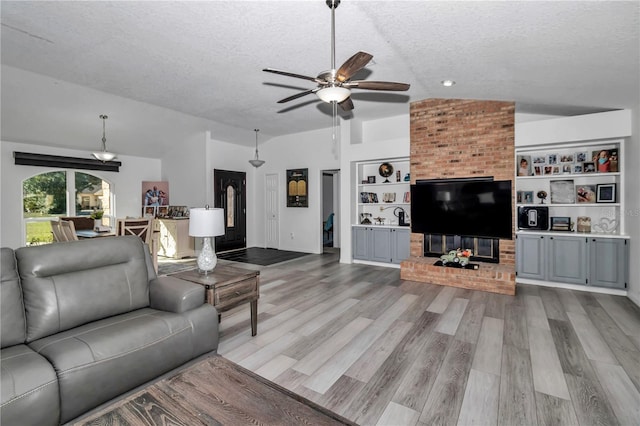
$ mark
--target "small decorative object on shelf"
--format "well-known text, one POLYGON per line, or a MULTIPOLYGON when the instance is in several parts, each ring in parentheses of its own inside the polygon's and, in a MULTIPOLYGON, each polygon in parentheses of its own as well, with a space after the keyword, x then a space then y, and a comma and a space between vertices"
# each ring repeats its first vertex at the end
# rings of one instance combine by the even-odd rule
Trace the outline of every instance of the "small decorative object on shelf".
POLYGON ((404 181, 407 182, 411 181, 410 180, 410 173, 407 173, 404 177, 404 181))
POLYGON ((374 218, 374 219, 378 225, 383 225, 385 220, 385 218, 383 217, 378 217, 374 218))
POLYGON ((575 188, 573 180, 550 180, 551 198, 551 204, 571 204, 575 203, 575 188))
POLYGON ((591 231, 591 217, 581 216, 577 218, 577 232, 586 233, 590 233, 591 231))
POLYGON ((392 175, 394 170, 393 166, 390 163, 387 162, 383 163, 379 166, 379 172, 380 176, 384 177, 386 179, 382 182, 384 183, 390 183, 388 177, 392 175))
POLYGON ((611 183, 609 184, 598 184, 596 188, 596 203, 616 203, 616 183, 611 183))
POLYGON ((540 203, 540 204, 544 204, 544 202, 548 195, 546 191, 542 191, 542 190, 537 192, 537 197, 541 200, 540 203))
POLYGON ((569 217, 551 217, 551 230, 556 231, 573 231, 573 225, 569 217))
POLYGON ((602 233, 611 234, 616 233, 618 225, 617 219, 612 219, 604 217, 599 220, 599 222, 593 225, 593 231, 598 233, 602 233))
POLYGON ((371 213, 361 213, 360 216, 360 224, 366 225, 370 225, 371 224, 371 220, 369 219, 373 216, 372 215, 371 213))
POLYGON ((576 185, 576 199, 577 203, 596 203, 596 185, 584 184, 586 185, 576 185))

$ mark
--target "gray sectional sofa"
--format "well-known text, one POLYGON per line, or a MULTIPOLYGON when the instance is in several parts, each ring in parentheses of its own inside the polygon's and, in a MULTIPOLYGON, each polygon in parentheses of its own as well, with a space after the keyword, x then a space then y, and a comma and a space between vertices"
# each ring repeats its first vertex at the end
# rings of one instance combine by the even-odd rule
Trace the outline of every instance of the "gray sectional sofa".
POLYGON ((204 303, 204 287, 169 277, 157 277, 152 265, 148 249, 137 236, 122 236, 10 249, 1 248, 0 330, 1 344, 1 369, 0 422, 3 426, 20 425, 58 425, 77 418, 95 407, 217 348, 218 342, 218 317, 214 307, 204 303))

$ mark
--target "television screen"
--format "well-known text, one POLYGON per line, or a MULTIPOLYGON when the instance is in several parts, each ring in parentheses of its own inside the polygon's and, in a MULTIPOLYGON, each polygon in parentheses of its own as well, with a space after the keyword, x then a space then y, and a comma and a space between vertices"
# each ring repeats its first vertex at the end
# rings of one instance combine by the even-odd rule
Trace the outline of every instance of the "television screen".
POLYGON ((503 181, 452 179, 450 180, 434 180, 417 183, 411 186, 411 231, 417 233, 456 235, 485 238, 493 238, 512 239, 513 226, 511 181, 503 181))

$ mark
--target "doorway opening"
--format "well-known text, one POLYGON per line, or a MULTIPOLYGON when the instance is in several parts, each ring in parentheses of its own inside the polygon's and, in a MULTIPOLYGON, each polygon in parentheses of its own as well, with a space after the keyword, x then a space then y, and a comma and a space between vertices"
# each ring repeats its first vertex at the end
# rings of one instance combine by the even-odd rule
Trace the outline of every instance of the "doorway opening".
POLYGON ((323 250, 340 247, 339 217, 340 181, 340 170, 322 170, 322 215, 323 219, 322 226, 322 234, 323 250))

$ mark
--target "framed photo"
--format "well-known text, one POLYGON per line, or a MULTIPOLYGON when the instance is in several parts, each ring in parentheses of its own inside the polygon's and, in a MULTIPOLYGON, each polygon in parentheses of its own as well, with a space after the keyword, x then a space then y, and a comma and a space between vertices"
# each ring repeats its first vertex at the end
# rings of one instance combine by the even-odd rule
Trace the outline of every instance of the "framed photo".
POLYGON ((544 171, 544 166, 540 165, 535 165, 534 168, 534 175, 539 176, 543 175, 544 171))
POLYGON ((549 165, 545 165, 547 166, 544 166, 544 175, 551 175, 554 166, 549 165))
POLYGON ((169 205, 169 181, 142 181, 142 206, 164 206, 169 205))
POLYGON ((554 154, 549 154, 547 157, 547 164, 552 165, 558 164, 558 154, 554 154))
POLYGON ((571 231, 571 221, 570 217, 552 217, 550 218, 551 224, 551 230, 556 231, 571 231))
POLYGON ((529 176, 533 175, 532 171, 531 156, 519 155, 517 157, 517 176, 529 176))
POLYGON ((570 153, 568 154, 562 154, 560 157, 560 162, 563 163, 573 163, 574 161, 574 154, 570 153))
POLYGON ((575 164, 572 172, 575 174, 581 174, 583 172, 583 168, 582 163, 580 164, 575 164))
POLYGON ((159 206, 157 209, 157 216, 160 217, 168 217, 169 207, 170 206, 159 206))
POLYGON ((576 203, 596 203, 596 185, 585 184, 583 185, 576 185, 576 203))
POLYGON ((583 169, 583 173, 595 173, 596 171, 596 169, 595 162, 591 161, 586 162, 582 163, 583 169))
POLYGON ((518 203, 522 203, 523 201, 523 191, 517 191, 516 194, 516 202, 518 203))
POLYGON ((286 171, 287 185, 287 207, 308 207, 308 168, 302 169, 291 169, 286 171))
POLYGON ((611 183, 609 184, 598 184, 596 188, 596 203, 616 203, 616 183, 611 183))
POLYGON ((585 151, 575 152, 575 162, 578 163, 582 163, 590 160, 589 153, 585 151))
POLYGON ((367 181, 367 183, 371 184, 376 183, 376 176, 368 176, 367 181))
POLYGON ((157 215, 157 210, 158 206, 144 206, 143 209, 142 216, 146 218, 155 218, 157 215))
POLYGON ((571 204, 575 203, 575 189, 574 182, 571 178, 567 180, 550 180, 550 195, 552 204, 571 204))
POLYGON ((561 170, 560 166, 553 166, 552 170, 552 174, 558 175, 556 174, 561 174, 561 170))
POLYGON ((546 162, 546 157, 544 156, 539 155, 533 157, 533 164, 545 164, 546 162))
POLYGON ((523 203, 532 204, 533 202, 533 191, 523 191, 523 203))
POLYGON ((562 167, 562 173, 564 174, 568 174, 572 173, 572 164, 564 164, 562 167))

